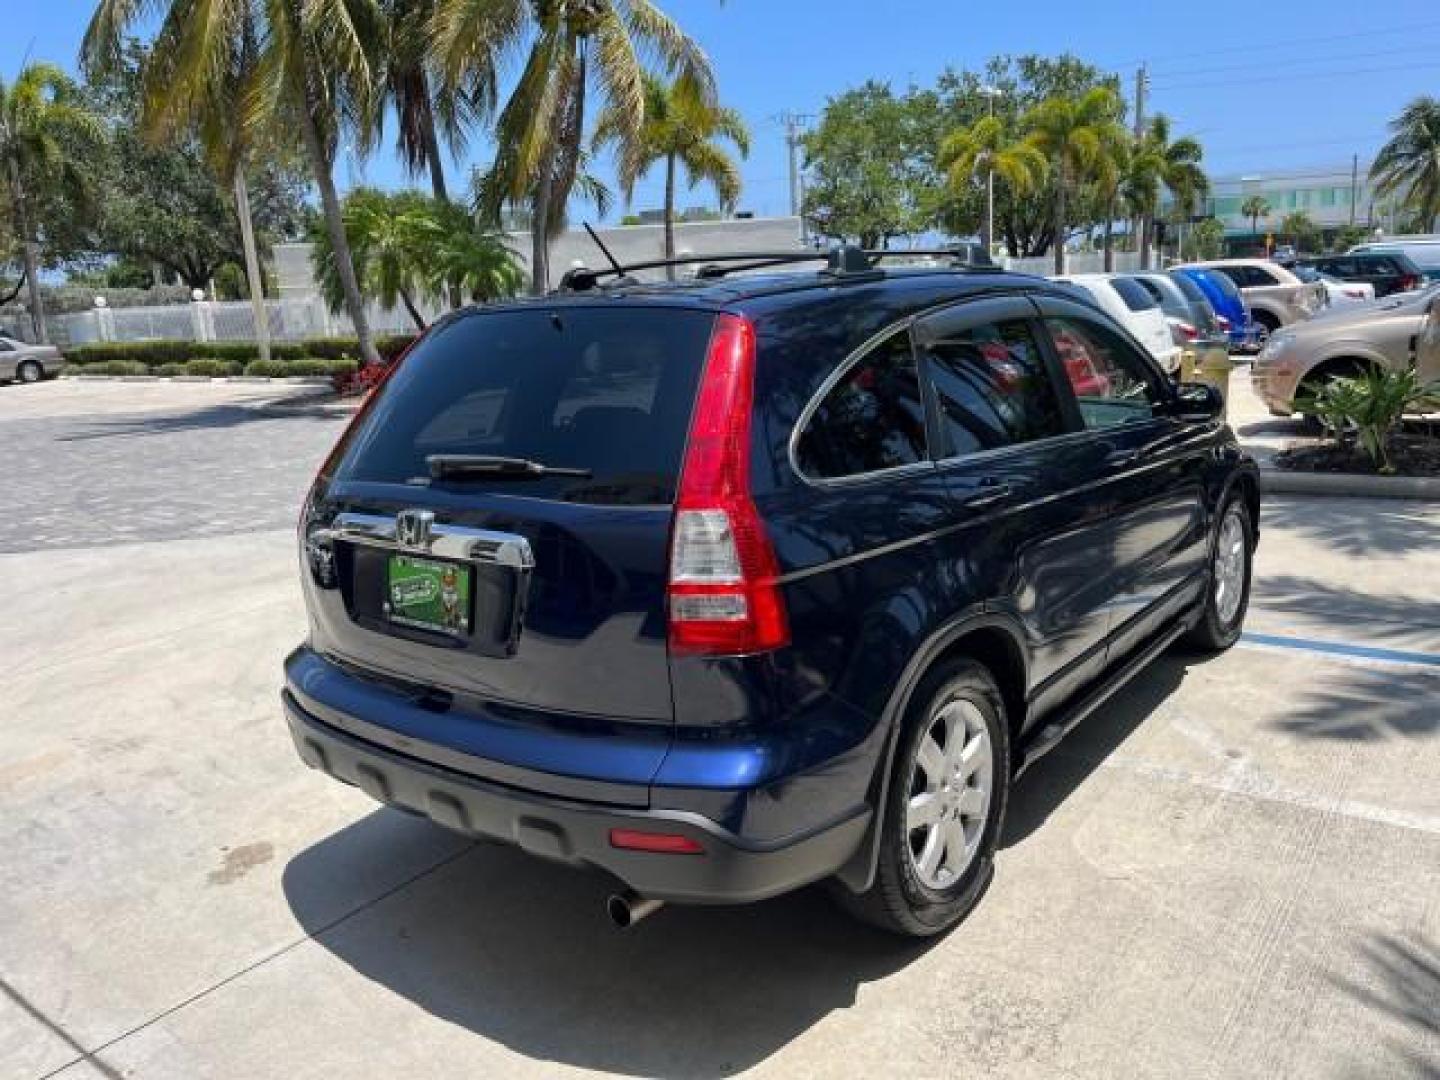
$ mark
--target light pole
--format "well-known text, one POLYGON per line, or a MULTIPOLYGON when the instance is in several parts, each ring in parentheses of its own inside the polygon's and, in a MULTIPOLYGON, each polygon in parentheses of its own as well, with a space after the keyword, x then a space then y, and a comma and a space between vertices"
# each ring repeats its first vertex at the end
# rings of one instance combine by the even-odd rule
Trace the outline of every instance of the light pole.
MULTIPOLYGON (((986 211, 985 232, 983 238, 987 255, 993 254, 994 238, 994 183, 993 148, 987 159, 986 211)), ((988 116, 993 120, 995 98, 1001 95, 1001 91, 994 86, 982 85, 979 92, 986 97, 988 105, 988 116)))

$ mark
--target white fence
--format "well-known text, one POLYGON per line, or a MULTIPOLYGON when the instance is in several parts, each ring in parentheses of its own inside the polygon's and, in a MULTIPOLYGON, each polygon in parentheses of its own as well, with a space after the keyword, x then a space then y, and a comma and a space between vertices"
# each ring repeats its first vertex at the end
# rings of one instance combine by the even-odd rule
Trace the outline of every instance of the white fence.
MULTIPOLYGON (((1005 269, 1016 272, 1047 276, 1054 273, 1054 255, 1030 258, 1015 258, 1005 257, 1000 260, 1005 269)), ((1104 255, 1098 252, 1068 253, 1065 256, 1066 274, 1072 274, 1105 272, 1104 255)), ((1139 254, 1134 252, 1113 252, 1112 257, 1114 272, 1137 272, 1140 268, 1139 254)))
MULTIPOLYGON (((53 316, 47 320, 52 340, 62 346, 106 342, 130 342, 150 340, 251 341, 256 339, 254 309, 248 301, 217 302, 199 301, 188 304, 129 308, 94 307, 90 310, 53 316)), ((292 341, 354 334, 353 327, 347 315, 333 315, 318 296, 267 300, 265 306, 271 341, 292 341)), ((374 333, 409 333, 416 329, 404 310, 386 310, 372 305, 368 312, 374 333)), ((28 320, 24 327, 15 327, 28 337, 28 320)))

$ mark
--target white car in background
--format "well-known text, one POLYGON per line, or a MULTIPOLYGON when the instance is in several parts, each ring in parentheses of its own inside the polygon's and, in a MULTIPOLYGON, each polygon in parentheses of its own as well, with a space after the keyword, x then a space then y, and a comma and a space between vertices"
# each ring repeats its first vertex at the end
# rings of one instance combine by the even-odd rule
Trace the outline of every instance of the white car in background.
POLYGON ((1166 371, 1178 369, 1181 351, 1174 339, 1169 322, 1157 299, 1139 283, 1126 275, 1098 273, 1053 276, 1052 280, 1069 284, 1082 290, 1109 315, 1124 326, 1152 355, 1166 371))
POLYGON ((1319 283, 1324 287, 1327 299, 1327 307, 1333 309, 1374 301, 1376 297, 1375 285, 1363 282, 1345 281, 1306 266, 1296 265, 1288 269, 1306 283, 1319 283))

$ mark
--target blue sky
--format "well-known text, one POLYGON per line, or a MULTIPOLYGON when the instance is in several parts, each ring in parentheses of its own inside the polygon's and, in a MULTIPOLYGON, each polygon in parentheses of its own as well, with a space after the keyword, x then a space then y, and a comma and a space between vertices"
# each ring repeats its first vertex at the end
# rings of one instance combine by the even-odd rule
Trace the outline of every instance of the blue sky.
MULTIPOLYGON (((774 118, 779 112, 819 113, 827 97, 875 76, 901 88, 911 82, 929 83, 946 65, 977 68, 993 53, 1069 52, 1131 78, 1138 62, 1147 61, 1152 75, 1151 107, 1171 115, 1179 131, 1197 135, 1205 145, 1211 173, 1297 171, 1349 161, 1351 153, 1371 154, 1384 139, 1384 124, 1418 93, 1440 94, 1440 11, 1431 0, 1391 0, 1375 8, 1348 0, 1315 0, 1293 5, 1211 0, 1199 4, 1034 0, 1024 5, 958 0, 730 0, 661 0, 661 5, 701 42, 713 59, 725 101, 740 110, 751 126, 754 146, 744 169, 744 206, 762 214, 785 213, 788 203, 783 129, 774 118)), ((10 79, 27 56, 71 66, 94 0, 0 0, 5 13, 0 41, 0 75, 10 79)), ((391 187, 405 181, 388 153, 366 162, 346 161, 337 171, 342 187, 363 180, 391 187)), ((637 207, 659 203, 659 176, 636 189, 637 207)), ((680 205, 713 202, 713 195, 697 191, 680 205)))

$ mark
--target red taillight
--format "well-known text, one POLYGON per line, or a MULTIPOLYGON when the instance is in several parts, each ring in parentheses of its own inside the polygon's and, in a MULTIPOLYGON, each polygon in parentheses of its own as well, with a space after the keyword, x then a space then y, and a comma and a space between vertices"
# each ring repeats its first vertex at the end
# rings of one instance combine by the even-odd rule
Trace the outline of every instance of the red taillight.
POLYGON ((1410 274, 1405 274, 1401 279, 1399 287, 1399 291, 1409 291, 1420 287, 1421 279, 1418 275, 1410 274))
POLYGON ((1230 320, 1226 317, 1222 315, 1216 315, 1218 325, 1222 330, 1229 331, 1232 325, 1230 320))
POLYGON ((779 567, 750 494, 750 441, 755 359, 755 328, 745 319, 731 315, 719 315, 711 338, 692 422, 676 502, 667 593, 670 649, 676 654, 735 655, 773 650, 789 643, 788 623, 777 580, 779 567))
POLYGON ((702 854, 704 849, 701 844, 691 838, 679 834, 657 833, 636 830, 612 829, 609 834, 610 844, 613 848, 656 853, 683 854, 702 854))

